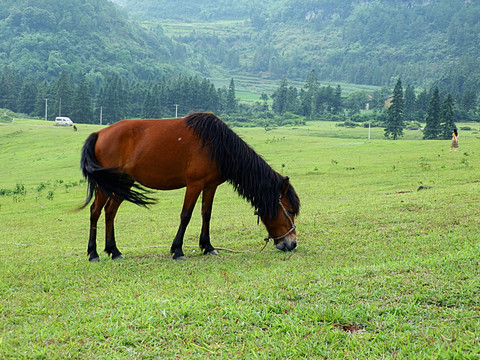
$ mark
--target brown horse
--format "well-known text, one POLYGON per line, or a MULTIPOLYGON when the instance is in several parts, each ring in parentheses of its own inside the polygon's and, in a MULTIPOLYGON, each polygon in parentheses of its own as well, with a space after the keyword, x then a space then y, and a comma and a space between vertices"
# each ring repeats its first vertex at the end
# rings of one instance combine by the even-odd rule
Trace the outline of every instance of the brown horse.
POLYGON ((198 197, 202 192, 202 225, 199 245, 205 254, 218 254, 210 242, 209 226, 214 196, 218 186, 226 181, 232 184, 237 192, 254 206, 269 234, 266 240, 272 239, 277 249, 287 251, 295 249, 297 245, 294 218, 299 212, 300 201, 288 179, 275 172, 262 158, 215 115, 208 113, 195 113, 184 118, 155 120, 124 120, 90 135, 82 149, 81 168, 88 185, 88 192, 84 207, 96 196, 90 208, 90 234, 87 252, 91 261, 99 261, 96 245, 97 223, 103 207, 105 212, 106 253, 115 258, 123 257, 116 245, 114 233, 114 219, 123 199, 144 207, 155 202, 145 194, 149 191, 144 187, 161 190, 168 190, 186 187, 183 208, 180 215, 180 226, 171 246, 171 252, 175 260, 185 257, 182 248, 184 235, 198 197))

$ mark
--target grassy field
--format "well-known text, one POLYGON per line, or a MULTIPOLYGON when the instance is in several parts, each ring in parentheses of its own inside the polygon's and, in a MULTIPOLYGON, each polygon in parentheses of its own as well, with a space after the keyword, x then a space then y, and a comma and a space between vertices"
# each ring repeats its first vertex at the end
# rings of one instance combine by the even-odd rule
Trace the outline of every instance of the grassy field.
MULTIPOLYGON (((299 248, 290 254, 278 252, 271 244, 259 253, 266 231, 253 214, 253 209, 226 184, 220 187, 213 206, 212 245, 237 251, 222 250, 217 257, 201 255, 197 248, 200 220, 198 206, 185 237, 187 261, 173 262, 168 251, 177 228, 184 190, 156 193, 158 204, 147 210, 126 203, 121 207, 116 221, 117 243, 126 259, 114 262, 101 253, 101 263, 88 263, 86 254, 89 211, 72 211, 83 203, 86 191, 79 168, 80 149, 87 136, 100 127, 78 124, 78 132, 42 121, 15 120, 14 124, 0 124, 0 359, 224 359, 343 359, 480 359, 480 226, 479 124, 471 131, 460 131, 460 150, 450 154, 448 141, 420 141, 421 132, 407 132, 402 141, 383 140, 383 129, 374 128, 368 141, 368 128, 345 129, 330 123, 312 122, 303 127, 277 128, 267 132, 259 128, 234 129, 280 173, 290 176, 303 204, 297 222, 299 248)), ((100 249, 105 240, 99 235, 100 249)))

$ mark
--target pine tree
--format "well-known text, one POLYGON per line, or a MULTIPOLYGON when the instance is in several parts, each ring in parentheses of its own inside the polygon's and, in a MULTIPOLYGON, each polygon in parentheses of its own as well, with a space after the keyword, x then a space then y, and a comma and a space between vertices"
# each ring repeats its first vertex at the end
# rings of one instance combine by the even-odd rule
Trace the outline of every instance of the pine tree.
POLYGON ((38 86, 37 92, 35 98, 35 103, 34 110, 32 115, 37 116, 44 118, 45 117, 46 103, 48 104, 49 95, 48 91, 49 87, 47 81, 42 81, 38 86))
POLYGON ((121 120, 127 112, 128 108, 128 103, 122 82, 119 76, 114 73, 108 73, 105 78, 104 83, 100 91, 97 106, 102 108, 103 123, 114 123, 121 120))
POLYGON ((280 115, 281 115, 286 111, 288 92, 288 82, 286 78, 283 78, 280 84, 280 86, 275 92, 272 96, 273 97, 273 101, 272 108, 274 112, 280 115))
POLYGON ((92 103, 92 95, 90 92, 91 87, 89 86, 85 75, 83 75, 80 82, 79 86, 76 90, 73 110, 71 115, 74 122, 81 123, 94 123, 92 103))
POLYGON ((18 84, 20 84, 20 79, 13 67, 6 66, 3 70, 2 74, 0 74, 0 108, 5 108, 9 109, 13 111, 17 111, 17 102, 19 89, 18 88, 18 84))
POLYGON ((395 141, 398 136, 403 136, 404 118, 404 104, 402 84, 400 79, 398 79, 393 92, 393 98, 390 106, 387 111, 387 126, 385 129, 385 137, 392 137, 395 141))
POLYGON ((428 93, 426 89, 423 89, 418 95, 416 99, 415 105, 416 111, 416 118, 420 121, 424 121, 426 112, 428 108, 429 98, 429 97, 428 93))
POLYGON ((405 121, 407 122, 411 122, 417 120, 416 115, 416 99, 414 87, 410 85, 407 85, 404 96, 405 101, 404 104, 404 113, 405 121))
POLYGON ((340 85, 337 85, 337 86, 334 92, 334 96, 332 106, 332 113, 335 114, 339 114, 341 110, 342 106, 342 100, 341 96, 342 90, 340 85))
POLYGON ((311 70, 307 78, 305 85, 304 84, 305 92, 303 95, 301 100, 302 102, 302 106, 304 115, 308 117, 312 117, 316 114, 317 110, 315 107, 315 101, 320 87, 317 74, 315 70, 311 70))
POLYGON ((235 92, 235 86, 233 78, 232 78, 230 82, 229 88, 227 93, 226 106, 226 111, 229 113, 235 113, 237 110, 237 102, 235 92))
POLYGON ((57 83, 57 93, 55 98, 52 104, 57 112, 59 116, 72 116, 73 107, 74 101, 74 87, 73 82, 69 73, 63 71, 57 83))
POLYGON ((441 137, 446 140, 450 139, 451 135, 453 131, 456 127, 454 119, 453 100, 452 94, 449 93, 446 98, 441 107, 440 116, 440 124, 442 131, 441 137))
POLYGON ((27 114, 33 115, 35 108, 35 98, 38 91, 36 80, 28 79, 23 82, 22 88, 19 95, 18 107, 18 111, 27 114))
POLYGON ((144 106, 144 112, 143 114, 145 118, 152 119, 160 118, 162 114, 160 99, 160 92, 161 94, 160 85, 157 83, 152 86, 150 90, 146 95, 144 106))
POLYGON ((440 99, 438 87, 435 87, 430 100, 425 118, 426 124, 423 137, 425 139, 437 139, 441 133, 440 122, 440 99))

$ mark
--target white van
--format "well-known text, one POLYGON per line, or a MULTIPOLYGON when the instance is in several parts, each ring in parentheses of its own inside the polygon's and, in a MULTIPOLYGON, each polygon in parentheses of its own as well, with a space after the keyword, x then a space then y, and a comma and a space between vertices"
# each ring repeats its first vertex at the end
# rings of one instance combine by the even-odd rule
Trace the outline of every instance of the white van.
POLYGON ((72 120, 70 118, 66 117, 56 117, 55 121, 55 125, 58 126, 72 126, 73 124, 72 120))

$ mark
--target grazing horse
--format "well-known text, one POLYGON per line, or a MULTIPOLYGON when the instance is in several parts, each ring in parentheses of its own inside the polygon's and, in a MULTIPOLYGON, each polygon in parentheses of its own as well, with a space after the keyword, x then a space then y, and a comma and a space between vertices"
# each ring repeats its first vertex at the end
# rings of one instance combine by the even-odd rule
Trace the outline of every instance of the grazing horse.
POLYGON ((267 241, 272 238, 277 249, 287 251, 295 249, 297 245, 294 218, 299 212, 300 201, 288 178, 275 171, 248 145, 221 120, 211 113, 194 113, 184 118, 151 120, 123 120, 90 135, 83 146, 81 158, 81 168, 88 185, 86 201, 82 208, 86 207, 94 196, 90 211, 90 234, 87 251, 90 261, 100 261, 96 248, 97 222, 104 207, 105 213, 106 253, 114 259, 123 257, 116 245, 114 233, 114 221, 118 208, 124 200, 143 206, 156 202, 148 195, 148 189, 169 190, 186 187, 179 228, 171 246, 172 259, 183 259, 184 255, 182 248, 184 235, 198 197, 202 192, 202 224, 199 245, 205 254, 218 254, 210 242, 209 228, 213 200, 217 187, 225 181, 229 182, 240 195, 251 203, 268 231, 267 241))

